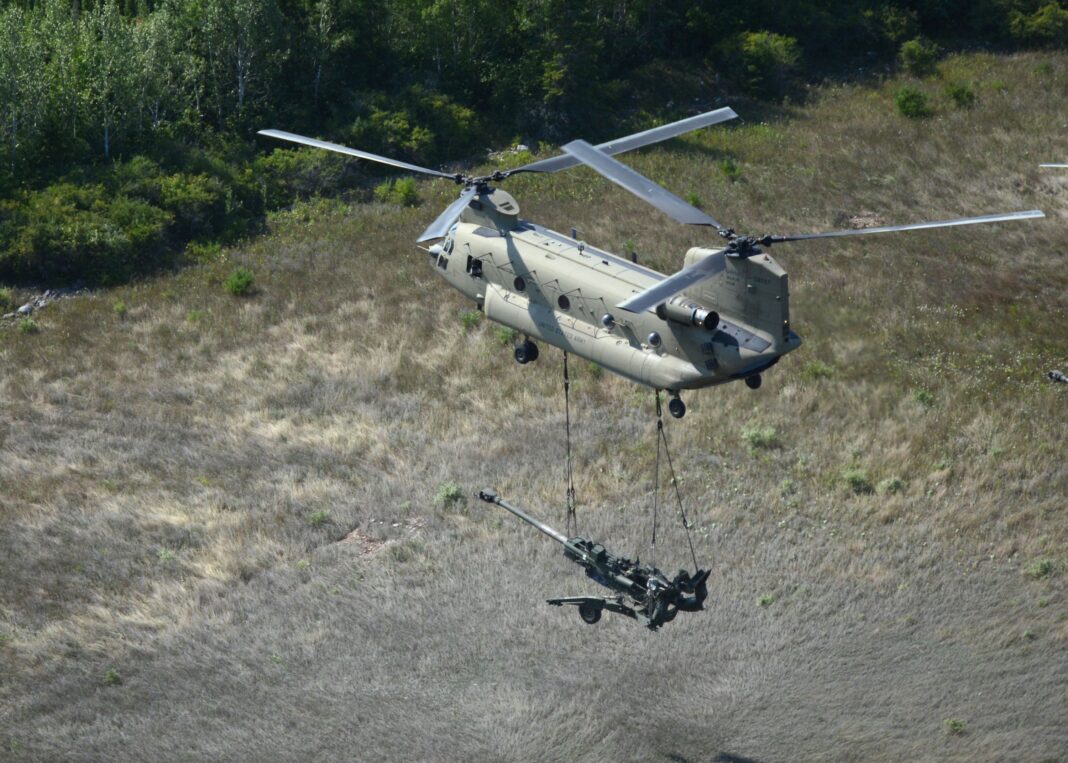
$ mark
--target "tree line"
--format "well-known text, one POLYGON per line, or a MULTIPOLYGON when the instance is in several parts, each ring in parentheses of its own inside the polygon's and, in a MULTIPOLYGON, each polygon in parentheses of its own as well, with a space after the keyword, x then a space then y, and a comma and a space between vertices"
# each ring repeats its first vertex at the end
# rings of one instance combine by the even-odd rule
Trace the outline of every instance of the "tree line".
MULTIPOLYGON (((167 232, 151 238, 174 248, 184 236, 218 235, 235 208, 251 219, 280 195, 263 177, 271 176, 283 186, 303 183, 278 167, 258 170, 259 180, 234 193, 233 185, 258 159, 252 139, 255 129, 272 124, 329 137, 424 163, 464 157, 488 142, 520 137, 549 140, 579 133, 594 138, 604 115, 633 107, 632 86, 642 71, 661 62, 688 71, 716 72, 725 88, 771 99, 785 94, 796 79, 853 65, 893 61, 903 43, 920 38, 934 38, 949 46, 1068 46, 1068 11, 1061 0, 524 0, 510 3, 477 0, 0 0, 0 200, 0 248, 19 247, 25 264, 38 260, 42 246, 65 250, 58 234, 30 243, 18 228, 32 221, 32 206, 82 210, 77 193, 146 202, 166 215, 153 217, 167 232), (210 200, 212 225, 177 224, 189 210, 161 205, 163 179, 137 196, 136 186, 181 174, 180 195, 210 200), (48 204, 38 195, 65 181, 73 190, 48 204), (216 199, 217 186, 231 189, 228 198, 216 199), (137 158, 140 171, 126 166, 137 158)), ((0 250, 0 277, 47 275, 37 267, 14 267, 0 250)))

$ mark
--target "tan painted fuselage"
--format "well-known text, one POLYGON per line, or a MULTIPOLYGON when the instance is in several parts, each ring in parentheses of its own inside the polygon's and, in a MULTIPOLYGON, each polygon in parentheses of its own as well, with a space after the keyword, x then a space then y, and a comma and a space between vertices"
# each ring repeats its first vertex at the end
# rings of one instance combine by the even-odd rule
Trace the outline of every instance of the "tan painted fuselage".
MULTIPOLYGON (((433 247, 436 269, 451 285, 476 302, 488 318, 525 335, 587 359, 623 377, 654 388, 675 391, 715 385, 757 374, 800 345, 800 338, 789 327, 787 275, 771 257, 763 253, 744 258, 728 258, 725 271, 671 301, 679 306, 675 317, 695 307, 716 311, 721 319, 711 328, 657 315, 654 310, 636 314, 618 309, 617 304, 665 278, 662 274, 559 233, 519 219, 516 201, 502 190, 480 193, 440 245, 433 247)), ((716 250, 696 248, 687 253, 686 266, 716 250)))

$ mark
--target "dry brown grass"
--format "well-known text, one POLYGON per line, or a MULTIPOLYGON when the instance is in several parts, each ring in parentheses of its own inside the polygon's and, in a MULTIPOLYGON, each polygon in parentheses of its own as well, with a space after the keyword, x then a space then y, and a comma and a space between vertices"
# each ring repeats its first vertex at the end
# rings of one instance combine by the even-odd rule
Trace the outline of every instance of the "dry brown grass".
MULTIPOLYGON (((562 411, 559 358, 547 351, 534 367, 516 367, 488 325, 462 331, 463 300, 445 289, 410 241, 455 189, 425 184, 422 208, 315 206, 278 217, 270 235, 228 254, 230 261, 48 307, 38 334, 0 334, 0 749, 6 757, 46 759, 776 759, 1053 759, 1067 747, 1064 575, 1068 557, 1065 389, 1043 381, 1045 370, 1066 365, 1068 176, 1038 170, 1038 161, 1063 159, 1068 57, 970 57, 947 61, 946 78, 977 82, 978 105, 915 124, 895 116, 892 89, 827 88, 768 123, 714 130, 627 160, 679 193, 697 192, 718 219, 758 233, 826 229, 860 213, 900 222, 1040 206, 1049 221, 775 249, 792 276, 793 323, 807 343, 768 374, 759 393, 736 384, 689 395, 687 419, 668 423, 702 558, 714 567, 709 612, 681 618, 656 636, 614 618, 591 628, 540 600, 590 588, 549 541, 482 505, 435 505, 437 488, 450 479, 472 490, 488 484, 562 526, 562 411), (237 300, 220 286, 235 262, 253 268, 259 293, 237 300), (875 486, 897 480, 898 491, 856 494, 844 476, 852 469, 875 486), (750 427, 774 427, 776 447, 753 447, 742 434, 750 427), (727 156, 741 165, 742 179, 730 183, 716 165, 727 156), (945 718, 965 720, 965 734, 945 734, 945 718), (1039 559, 1052 560, 1049 575, 1026 574, 1039 559), (130 307, 123 321, 112 310, 118 298, 130 307)), ((654 454, 649 392, 574 364, 580 529, 622 552, 648 554, 650 471, 654 454)), ((670 270, 699 239, 585 171, 509 182, 526 216, 620 252, 632 241, 645 262, 670 270)), ((656 558, 667 570, 688 561, 681 530, 669 522, 656 558)))

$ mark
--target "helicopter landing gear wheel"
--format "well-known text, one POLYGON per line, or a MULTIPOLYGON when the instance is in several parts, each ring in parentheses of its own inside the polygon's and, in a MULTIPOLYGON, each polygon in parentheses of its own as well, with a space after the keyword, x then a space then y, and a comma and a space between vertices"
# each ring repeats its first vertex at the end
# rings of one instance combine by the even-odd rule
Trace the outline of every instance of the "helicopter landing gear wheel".
POLYGON ((591 625, 596 623, 600 620, 602 612, 602 608, 591 602, 584 602, 579 607, 579 615, 584 622, 591 625))
POLYGON ((680 419, 686 414, 686 406, 676 392, 676 396, 671 399, 668 404, 669 411, 674 418, 680 419))
POLYGON ((753 390, 760 389, 762 382, 762 376, 758 373, 752 375, 745 378, 745 382, 746 386, 753 390))
POLYGON ((516 346, 514 351, 514 355, 516 362, 522 365, 536 360, 539 355, 539 351, 537 345, 529 340, 525 340, 524 342, 516 346))

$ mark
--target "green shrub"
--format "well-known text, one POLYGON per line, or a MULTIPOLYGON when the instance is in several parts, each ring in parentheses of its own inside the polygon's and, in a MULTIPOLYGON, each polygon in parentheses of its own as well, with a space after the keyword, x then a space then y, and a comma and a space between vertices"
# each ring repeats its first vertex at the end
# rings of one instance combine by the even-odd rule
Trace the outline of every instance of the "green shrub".
POLYGON ((227 291, 236 296, 245 296, 251 293, 254 282, 254 276, 251 270, 244 267, 237 267, 225 280, 224 285, 227 291))
POLYGON ((503 346, 508 346, 514 343, 518 335, 517 331, 509 327, 503 326, 497 326, 494 331, 497 342, 503 346))
POLYGON ((767 607, 774 603, 778 598, 773 594, 769 593, 763 595, 758 598, 757 602, 760 607, 767 607))
POLYGON ((331 519, 330 512, 326 510, 319 510, 310 514, 307 519, 310 526, 317 528, 327 524, 331 519))
POLYGON ((336 154, 314 149, 276 149, 270 154, 256 159, 251 166, 251 182, 259 188, 264 209, 277 209, 290 204, 297 199, 304 199, 319 195, 331 195, 356 186, 358 181, 358 171, 353 163, 336 154))
POLYGON ((768 449, 777 447, 779 443, 777 430, 772 427, 753 426, 743 429, 742 436, 743 440, 753 449, 768 449))
POLYGON ((452 510, 458 508, 466 503, 466 497, 462 489, 454 482, 448 481, 440 485, 434 499, 434 501, 446 510, 452 510))
POLYGON ((121 676, 116 669, 111 668, 106 671, 103 681, 106 686, 113 686, 120 685, 122 682, 121 676))
POLYGON ((796 39, 766 31, 744 32, 739 39, 738 44, 746 89, 752 94, 760 96, 777 96, 785 92, 791 76, 800 62, 800 48, 796 39))
POLYGON ((113 305, 113 311, 118 318, 125 319, 128 312, 128 307, 124 301, 118 300, 113 305))
POLYGON ((877 484, 876 489, 879 494, 884 495, 896 494, 904 490, 905 486, 904 481, 897 477, 890 477, 882 480, 877 484))
POLYGON ((728 157, 718 162, 717 165, 728 181, 735 182, 741 178, 742 174, 741 168, 733 158, 728 157))
POLYGON ((16 306, 13 292, 9 289, 5 287, 0 287, 0 312, 7 312, 11 310, 16 306))
POLYGON ((226 213, 226 187, 219 179, 202 174, 192 175, 179 173, 160 178, 160 206, 174 217, 173 234, 181 240, 214 235, 224 228, 226 213))
POLYGON ((20 333, 27 334, 39 332, 39 325, 33 318, 25 317, 18 322, 18 329, 20 333))
POLYGON ((1068 10, 1061 7, 1061 3, 1051 0, 1029 15, 1014 9, 1010 14, 1010 32, 1014 39, 1025 44, 1064 48, 1068 43, 1068 10))
POLYGON ((948 718, 943 720, 943 727, 944 731, 947 735, 956 736, 963 735, 966 731, 966 722, 960 719, 954 718, 948 718))
POLYGON ((460 317, 463 327, 465 331, 470 331, 477 327, 480 323, 482 318, 482 313, 477 310, 470 310, 462 313, 460 317))
POLYGON ((26 192, 13 199, 0 203, 0 278, 54 280, 85 279, 102 283, 112 283, 128 278, 135 272, 158 264, 163 253, 164 235, 172 220, 172 215, 140 199, 109 193, 103 185, 57 183, 40 191, 26 192))
POLYGON ((919 389, 914 391, 912 396, 915 402, 919 403, 925 407, 932 407, 936 401, 935 395, 928 391, 923 389, 919 389))
POLYGON ((946 86, 945 91, 946 95, 954 104, 958 108, 964 109, 970 108, 975 104, 976 98, 976 94, 974 90, 966 84, 960 83, 951 83, 946 86))
POLYGON ((420 201, 415 180, 411 178, 402 178, 394 180, 388 180, 376 186, 374 192, 376 199, 384 203, 390 203, 408 207, 418 205, 420 201))
POLYGON ((842 475, 843 480, 855 495, 870 494, 874 492, 874 488, 866 470, 860 467, 853 466, 846 469, 842 475))
POLYGON ((695 192, 690 192, 685 195, 686 202, 692 206, 700 209, 703 205, 703 201, 699 195, 695 192))
POLYGON ((804 378, 815 380, 831 377, 834 372, 834 368, 818 360, 813 360, 805 364, 801 373, 804 378))
POLYGON ((940 50, 936 44, 922 38, 915 38, 904 43, 901 47, 899 57, 903 68, 909 73, 915 76, 926 76, 935 72, 940 50))
POLYGON ((1051 574, 1054 568, 1052 560, 1047 559, 1040 559, 1025 567, 1025 574, 1033 579, 1040 579, 1046 577, 1051 574))
POLYGON ((919 119, 929 117, 933 113, 928 104, 928 100, 924 93, 913 87, 905 86, 896 91, 895 98, 896 106, 902 115, 910 119, 919 119))

